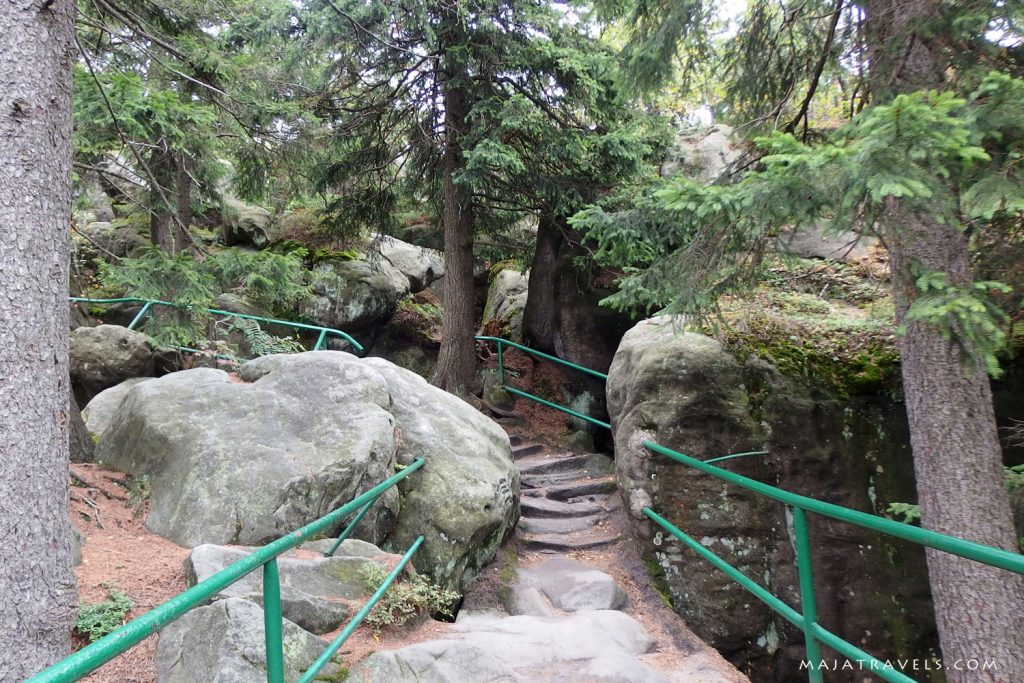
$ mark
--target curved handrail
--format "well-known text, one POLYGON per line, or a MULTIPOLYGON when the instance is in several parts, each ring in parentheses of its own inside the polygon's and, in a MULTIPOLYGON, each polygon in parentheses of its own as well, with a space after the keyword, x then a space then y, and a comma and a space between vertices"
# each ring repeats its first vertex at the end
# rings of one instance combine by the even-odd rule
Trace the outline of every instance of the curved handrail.
MULTIPOLYGON (((298 529, 260 548, 217 573, 131 621, 115 631, 28 679, 25 683, 66 683, 76 681, 179 618, 192 609, 205 603, 229 586, 262 566, 264 573, 264 612, 267 645, 268 683, 283 683, 283 643, 281 633, 280 591, 276 560, 278 556, 328 529, 365 505, 375 500, 385 491, 424 466, 424 459, 417 458, 399 472, 341 507, 298 529)), ((374 605, 399 573, 394 570, 370 600, 374 605)), ((423 542, 421 535, 403 558, 402 567, 423 542)), ((357 615, 360 622, 372 608, 371 604, 357 615)), ((337 640, 329 648, 332 655, 342 643, 337 640)), ((309 670, 314 673, 326 663, 329 656, 314 669, 309 670)))
MULTIPOLYGON (((202 308, 210 314, 238 318, 291 327, 297 329, 319 332, 319 336, 313 350, 321 350, 328 335, 341 337, 362 356, 365 352, 364 347, 346 332, 333 328, 233 312, 219 309, 202 308)), ((144 306, 128 325, 127 329, 134 329, 148 313, 153 306, 163 306, 187 309, 192 308, 161 300, 147 299, 136 297, 127 297, 103 299, 99 298, 69 297, 70 302, 104 305, 119 303, 140 303, 144 306)), ((177 347, 182 350, 193 351, 185 347, 177 347)))

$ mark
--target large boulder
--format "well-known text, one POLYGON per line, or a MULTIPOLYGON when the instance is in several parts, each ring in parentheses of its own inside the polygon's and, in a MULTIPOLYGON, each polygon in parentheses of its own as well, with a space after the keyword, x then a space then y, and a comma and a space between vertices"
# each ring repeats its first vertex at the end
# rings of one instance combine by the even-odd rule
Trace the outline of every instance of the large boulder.
POLYGON ((237 199, 228 197, 224 200, 222 214, 224 242, 229 246, 236 245, 244 245, 262 249, 269 245, 276 235, 276 230, 271 212, 264 208, 247 204, 237 199))
POLYGON ((315 266, 314 296, 304 305, 303 314, 314 323, 353 332, 374 331, 384 324, 394 311, 397 304, 406 295, 421 291, 444 274, 443 260, 437 252, 412 245, 384 235, 374 240, 378 247, 352 260, 326 259, 315 266))
MULTIPOLYGON (((769 678, 773 671, 796 671, 803 654, 803 635, 703 559, 689 551, 641 513, 648 505, 703 545, 792 605, 800 605, 795 569, 791 518, 784 506, 654 453, 641 444, 646 439, 701 460, 732 453, 767 450, 769 455, 735 459, 721 465, 731 471, 799 493, 871 513, 883 514, 889 502, 915 499, 903 407, 873 396, 840 399, 806 377, 789 379, 754 354, 741 362, 717 341, 698 334, 682 333, 669 317, 640 322, 623 339, 609 372, 608 401, 615 440, 616 464, 621 494, 628 508, 631 530, 656 578, 688 625, 741 669, 769 678)), ((935 638, 922 549, 813 515, 810 520, 818 610, 823 625, 883 659, 926 651, 935 638)))
POLYGON ((414 559, 415 568, 430 574, 435 581, 447 588, 464 589, 496 552, 519 519, 520 476, 512 460, 508 436, 496 423, 455 396, 431 386, 423 377, 378 358, 368 358, 361 361, 381 374, 392 399, 391 411, 397 421, 402 447, 399 462, 404 464, 420 456, 427 462, 421 473, 400 483, 402 507, 393 535, 388 539, 387 548, 397 551, 405 550, 421 533, 426 539, 414 559))
POLYGON ((149 376, 154 373, 154 349, 149 337, 139 332, 115 325, 101 325, 94 327, 79 327, 72 331, 70 337, 70 371, 73 391, 80 406, 85 406, 92 398, 105 389, 116 385, 129 378, 149 376))
POLYGON ((400 486, 385 493, 357 529, 357 536, 376 542, 390 535, 389 547, 405 549, 421 532, 427 539, 416 557, 416 566, 447 586, 463 585, 490 558, 518 518, 519 481, 507 437, 499 427, 464 402, 432 386, 417 375, 380 359, 360 359, 343 352, 320 351, 289 355, 264 356, 240 367, 240 382, 219 370, 205 368, 182 371, 139 384, 129 390, 117 415, 100 437, 96 458, 126 472, 150 477, 152 492, 147 527, 177 543, 192 547, 205 543, 258 545, 315 520, 395 473, 395 466, 423 456, 427 465, 400 486))
POLYGON ((151 378, 147 377, 129 378, 112 387, 105 389, 92 398, 82 410, 81 414, 87 431, 94 442, 99 440, 99 437, 119 412, 123 401, 132 387, 151 378))
POLYGON ((132 224, 96 221, 87 224, 77 230, 74 240, 80 255, 86 258, 101 260, 136 256, 152 243, 147 236, 132 224))
MULTIPOLYGON (((263 609, 257 604, 237 598, 231 598, 191 610, 160 632, 155 658, 158 683, 264 683, 267 679, 265 633, 263 609)), ((283 626, 285 680, 294 681, 323 653, 329 644, 286 619, 283 626)), ((338 675, 339 667, 331 662, 321 671, 324 678, 338 675)))
POLYGON ((523 316, 527 301, 529 282, 529 271, 522 272, 509 268, 504 268, 495 274, 488 290, 480 333, 504 337, 520 343, 523 341, 523 316))

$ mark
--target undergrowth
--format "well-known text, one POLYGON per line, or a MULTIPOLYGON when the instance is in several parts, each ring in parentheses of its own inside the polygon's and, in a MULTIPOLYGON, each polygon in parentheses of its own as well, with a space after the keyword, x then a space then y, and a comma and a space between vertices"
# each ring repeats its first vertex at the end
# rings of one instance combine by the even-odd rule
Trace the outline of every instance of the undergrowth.
POLYGON ((107 600, 93 604, 84 604, 80 605, 76 622, 75 630, 89 638, 89 642, 93 642, 111 633, 123 625, 126 617, 134 605, 133 601, 117 587, 100 584, 108 588, 107 600))
MULTIPOLYGON (((388 626, 400 626, 419 616, 434 614, 449 617, 453 616, 451 609, 460 596, 457 592, 445 589, 435 585, 423 574, 415 574, 396 581, 389 587, 382 598, 367 616, 365 622, 376 635, 388 626)), ((385 580, 389 572, 383 566, 372 562, 366 564, 361 571, 363 579, 368 590, 375 591, 385 580)))

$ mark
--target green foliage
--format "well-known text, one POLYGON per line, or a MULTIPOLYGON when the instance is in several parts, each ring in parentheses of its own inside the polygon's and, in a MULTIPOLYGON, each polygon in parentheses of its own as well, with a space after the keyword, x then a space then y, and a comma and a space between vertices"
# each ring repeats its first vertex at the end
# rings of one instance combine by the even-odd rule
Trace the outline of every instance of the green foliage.
POLYGON ((241 333, 244 337, 245 343, 254 357, 275 354, 301 352, 305 350, 304 346, 296 339, 275 336, 262 329, 257 321, 240 318, 231 318, 230 329, 241 333))
MULTIPOLYGON (((377 634, 386 627, 403 625, 413 618, 429 614, 452 615, 451 608, 459 597, 458 593, 435 586, 427 577, 420 573, 394 581, 366 618, 365 623, 377 634)), ((389 572, 379 564, 371 562, 365 564, 361 571, 367 590, 374 591, 383 583, 389 572)))
POLYGON ((1012 492, 1024 487, 1024 464, 1004 468, 1004 473, 1008 489, 1012 492))
POLYGON ((914 504, 899 502, 894 502, 887 507, 886 512, 895 519, 902 517, 899 521, 909 524, 914 524, 920 521, 921 516, 918 504, 914 504))
POLYGON ((88 637, 91 643, 113 632, 124 624, 125 618, 134 605, 133 601, 125 594, 116 587, 108 587, 108 595, 107 600, 93 604, 80 604, 75 627, 76 631, 88 637))
MULTIPOLYGON (((1007 164, 1005 151, 994 148, 992 140, 1008 141, 1007 116, 1019 107, 1011 98, 1024 82, 993 73, 968 99, 945 92, 921 92, 897 96, 890 104, 874 106, 832 134, 826 142, 810 146, 785 133, 759 139, 760 167, 734 183, 705 186, 683 178, 652 185, 642 196, 623 202, 614 210, 596 205, 577 214, 571 223, 597 242, 596 259, 623 270, 619 291, 603 303, 618 309, 647 313, 661 309, 700 316, 706 314, 722 294, 748 285, 763 273, 764 257, 772 239, 783 230, 814 225, 824 220, 836 231, 878 225, 891 237, 904 229, 888 220, 892 201, 930 221, 962 225, 960 193, 990 175, 1016 176, 1016 164, 1007 164)), ((920 303, 914 311, 914 319, 936 326, 950 338, 956 338, 972 362, 993 371, 1003 317, 983 293, 1007 294, 1006 286, 989 282, 952 289, 933 275, 918 279, 920 303)), ((985 230, 976 220, 970 228, 985 230)), ((1002 201, 1001 207, 1015 206, 1014 202, 1002 201)))
POLYGON ((190 346, 205 338, 210 316, 204 309, 212 307, 215 298, 219 292, 233 292, 249 302, 273 312, 291 310, 311 294, 304 263, 305 251, 300 249, 283 254, 266 251, 253 252, 237 249, 219 250, 200 260, 190 253, 183 252, 171 257, 156 247, 150 247, 140 257, 100 264, 100 278, 106 292, 120 296, 128 296, 172 302, 176 307, 154 307, 153 312, 144 322, 142 329, 160 344, 172 346, 190 346))
POLYGON ((141 516, 146 502, 150 497, 152 492, 150 476, 145 474, 140 476, 132 476, 128 477, 124 484, 127 492, 125 506, 131 508, 135 517, 141 516))
POLYGON ((1007 321, 1007 315, 995 305, 989 296, 990 292, 1007 294, 1012 291, 1006 284, 990 281, 975 282, 965 287, 958 287, 948 283, 945 273, 925 272, 918 276, 916 283, 919 293, 906 315, 907 322, 916 321, 931 325, 940 331, 945 339, 960 345, 965 359, 973 359, 995 378, 1002 374, 996 354, 1003 349, 1006 339, 1004 325, 1007 321))

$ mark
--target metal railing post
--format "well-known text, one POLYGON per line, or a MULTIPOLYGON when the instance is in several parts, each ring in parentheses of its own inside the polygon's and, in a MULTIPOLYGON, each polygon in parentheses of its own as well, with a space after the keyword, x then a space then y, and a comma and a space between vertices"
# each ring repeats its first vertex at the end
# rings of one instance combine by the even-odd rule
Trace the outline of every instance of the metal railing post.
POLYGON ((365 504, 355 517, 342 532, 329 550, 324 553, 324 557, 329 557, 334 555, 341 543, 345 540, 355 527, 363 518, 378 498, 374 498, 365 504))
POLYGON ((325 344, 327 331, 328 330, 324 329, 320 331, 317 341, 313 349, 314 350, 321 350, 325 344))
POLYGON ((504 371, 503 348, 503 343, 499 340, 497 343, 498 371, 498 379, 499 385, 505 385, 504 371))
POLYGON ((278 567, 276 558, 272 558, 263 565, 263 591, 267 676, 268 683, 284 683, 284 661, 282 632, 283 628, 283 621, 281 605, 280 582, 278 567))
POLYGON ((808 678, 811 683, 823 683, 823 673, 819 667, 822 657, 819 643, 814 633, 814 628, 817 623, 817 612, 813 581, 813 573, 809 533, 805 511, 798 507, 792 507, 794 522, 794 529, 802 613, 804 618, 803 628, 808 665, 808 678))
POLYGON ((151 308, 153 303, 152 301, 147 301, 143 307, 127 326, 127 329, 131 330, 135 328, 136 325, 140 323, 147 314, 151 308))

